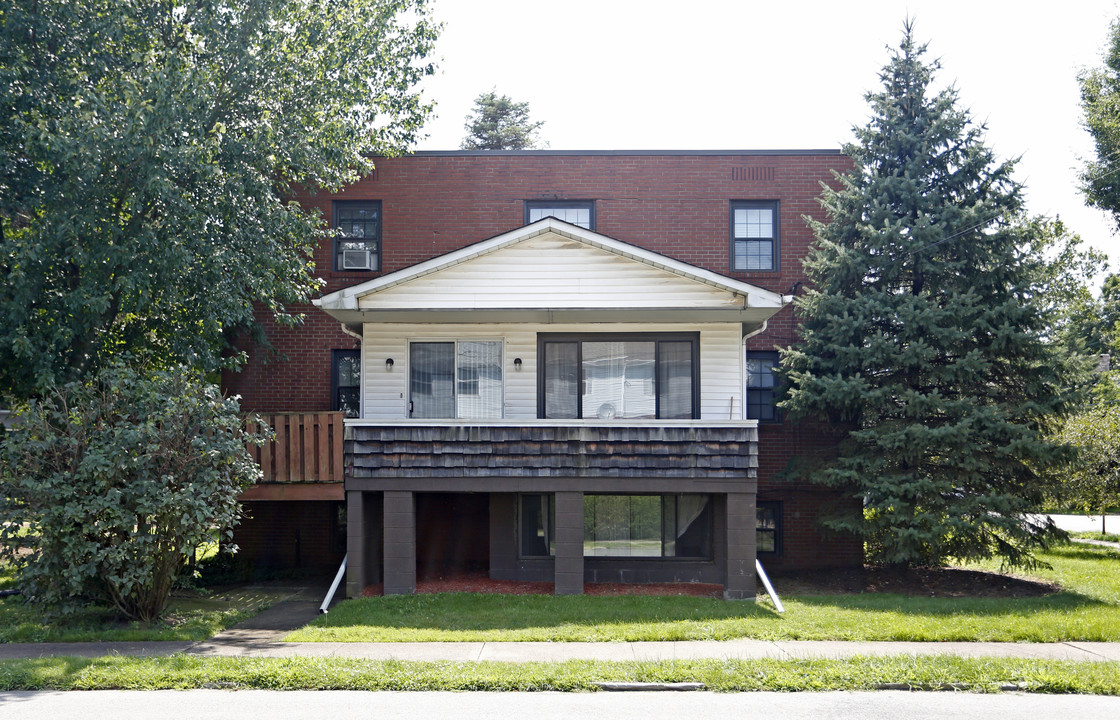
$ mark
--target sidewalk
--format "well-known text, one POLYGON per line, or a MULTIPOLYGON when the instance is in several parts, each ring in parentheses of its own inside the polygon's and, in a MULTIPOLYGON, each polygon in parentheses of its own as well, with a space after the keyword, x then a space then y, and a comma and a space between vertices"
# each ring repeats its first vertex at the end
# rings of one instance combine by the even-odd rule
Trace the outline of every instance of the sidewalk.
POLYGON ((1083 661, 1120 661, 1120 643, 1069 642, 1065 643, 919 642, 774 641, 755 640, 591 643, 484 642, 444 643, 281 643, 285 631, 229 631, 203 642, 0 644, 0 659, 60 656, 97 657, 106 655, 163 656, 181 653, 203 656, 284 658, 289 657, 329 657, 411 661, 504 662, 541 662, 574 660, 639 661, 710 659, 837 659, 856 656, 941 655, 975 658, 991 657, 1083 661))

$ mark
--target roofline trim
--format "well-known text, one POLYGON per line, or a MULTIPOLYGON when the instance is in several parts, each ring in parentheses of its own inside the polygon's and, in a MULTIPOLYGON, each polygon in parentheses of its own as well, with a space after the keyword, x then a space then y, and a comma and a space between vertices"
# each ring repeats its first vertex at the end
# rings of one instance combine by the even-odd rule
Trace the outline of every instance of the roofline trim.
MULTIPOLYGON (((573 156, 771 156, 845 156, 841 147, 832 149, 760 149, 704 150, 669 149, 665 150, 498 150, 419 150, 406 152, 392 157, 438 157, 457 156, 464 157, 573 156)), ((389 157, 387 156, 373 155, 369 157, 389 157)))

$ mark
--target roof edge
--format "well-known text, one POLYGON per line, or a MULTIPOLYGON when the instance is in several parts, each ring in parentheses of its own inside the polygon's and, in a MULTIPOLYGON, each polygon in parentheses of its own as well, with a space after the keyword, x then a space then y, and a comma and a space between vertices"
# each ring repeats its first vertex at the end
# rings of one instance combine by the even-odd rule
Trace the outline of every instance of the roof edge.
POLYGON ((750 149, 704 150, 670 149, 661 150, 625 149, 609 150, 418 150, 406 152, 394 157, 433 157, 456 156, 470 157, 535 156, 816 156, 844 156, 842 148, 829 149, 750 149))

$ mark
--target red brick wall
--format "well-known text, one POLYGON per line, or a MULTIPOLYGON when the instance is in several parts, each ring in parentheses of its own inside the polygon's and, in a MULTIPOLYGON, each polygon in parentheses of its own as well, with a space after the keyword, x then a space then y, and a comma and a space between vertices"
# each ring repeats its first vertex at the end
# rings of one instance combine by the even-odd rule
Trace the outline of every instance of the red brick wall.
MULTIPOLYGON (((596 231, 776 292, 785 293, 802 277, 800 261, 813 237, 802 216, 824 217, 818 202, 820 183, 832 181, 832 170, 847 170, 849 159, 837 154, 707 154, 689 155, 434 153, 378 160, 376 173, 332 197, 340 199, 374 199, 382 201, 383 272, 391 272, 522 226, 525 200, 556 199, 588 199, 596 202, 596 231), (780 204, 780 271, 771 272, 730 272, 730 201, 735 200, 778 200, 780 204)), ((261 411, 326 410, 330 407, 330 349, 355 348, 355 340, 341 332, 337 322, 308 305, 304 326, 291 330, 265 324, 276 355, 263 357, 254 351, 251 366, 223 378, 227 391, 241 395, 244 408, 261 411)), ((315 257, 327 293, 371 279, 380 273, 333 271, 331 241, 324 241, 315 257)), ((752 343, 754 350, 787 343, 793 335, 792 311, 786 310, 771 322, 769 332, 752 343)), ((332 196, 305 196, 300 199, 330 219, 332 196)))
MULTIPOLYGON (((565 154, 548 152, 519 154, 481 153, 433 153, 378 160, 376 173, 332 197, 346 200, 373 199, 382 201, 382 272, 391 272, 522 226, 525 200, 571 199, 595 200, 597 232, 785 295, 803 276, 800 262, 813 238, 803 216, 825 219, 818 200, 821 182, 834 183, 832 172, 850 169, 850 160, 838 154, 565 154), (730 202, 734 200, 777 200, 780 204, 780 270, 770 272, 730 272, 730 202)), ((315 308, 307 306, 305 324, 293 330, 265 324, 276 355, 264 356, 246 344, 254 359, 243 371, 224 376, 226 391, 241 395, 244 408, 261 411, 326 410, 330 407, 330 350, 356 348, 356 340, 341 331, 337 322, 315 308)), ((838 564, 860 557, 859 542, 826 537, 802 527, 821 510, 822 490, 778 478, 795 456, 825 452, 832 442, 812 423, 785 422, 763 425, 760 434, 760 496, 787 499, 784 509, 787 543, 783 563, 794 567, 817 559, 838 564)), ((798 324, 790 307, 771 318, 766 332, 748 341, 750 350, 770 350, 795 341, 798 324)), ((327 293, 374 278, 380 273, 332 271, 332 243, 324 242, 315 256, 327 293)), ((331 196, 307 196, 300 200, 331 218, 331 196)))

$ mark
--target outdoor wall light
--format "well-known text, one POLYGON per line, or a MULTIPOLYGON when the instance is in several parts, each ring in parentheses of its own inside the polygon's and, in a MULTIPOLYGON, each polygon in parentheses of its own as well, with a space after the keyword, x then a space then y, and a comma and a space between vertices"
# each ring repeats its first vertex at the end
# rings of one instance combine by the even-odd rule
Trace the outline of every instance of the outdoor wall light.
POLYGON ((391 372, 394 365, 394 360, 391 358, 387 358, 385 362, 385 367, 387 372, 391 372))
POLYGON ((520 371, 522 368, 523 363, 522 359, 518 357, 514 359, 514 365, 516 370, 520 371))

